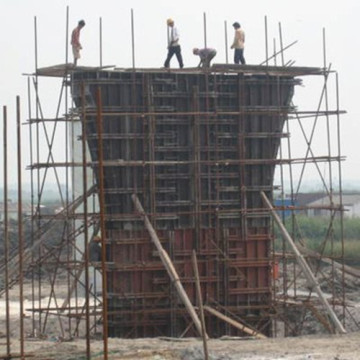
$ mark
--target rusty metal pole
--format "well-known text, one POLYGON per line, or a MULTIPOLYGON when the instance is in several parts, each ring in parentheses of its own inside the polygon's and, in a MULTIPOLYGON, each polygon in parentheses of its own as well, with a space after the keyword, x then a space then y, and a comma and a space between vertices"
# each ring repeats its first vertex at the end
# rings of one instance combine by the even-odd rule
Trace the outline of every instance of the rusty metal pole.
MULTIPOLYGON (((35 75, 34 80, 36 105, 35 110, 35 115, 36 119, 39 120, 40 111, 40 107, 38 87, 38 77, 37 73, 38 67, 38 47, 37 24, 37 18, 35 15, 34 20, 34 35, 35 71, 35 75)), ((36 222, 36 229, 38 232, 41 227, 40 220, 40 198, 41 190, 40 171, 39 167, 36 171, 36 213, 37 217, 36 222)), ((40 131, 39 122, 37 121, 35 130, 36 136, 36 145, 35 158, 36 163, 40 163, 40 131)), ((37 271, 38 289, 37 293, 39 301, 42 298, 42 279, 41 275, 42 269, 42 265, 40 264, 37 271)), ((39 312, 38 321, 38 326, 39 332, 41 332, 42 326, 42 312, 39 312)), ((41 258, 42 247, 40 246, 37 252, 38 257, 41 258)))
POLYGON ((228 64, 228 42, 227 25, 227 21, 224 21, 224 25, 225 37, 225 52, 226 60, 226 64, 228 64))
POLYGON ((328 164, 329 174, 328 172, 329 184, 330 194, 329 199, 331 204, 333 204, 333 177, 332 173, 333 173, 332 167, 331 156, 332 153, 331 148, 331 126, 329 116, 328 114, 329 110, 329 106, 328 85, 328 81, 329 71, 326 71, 327 67, 326 44, 326 37, 325 28, 323 28, 323 55, 324 77, 324 94, 326 121, 327 146, 328 150, 328 157, 329 159, 328 164))
MULTIPOLYGON (((338 161, 338 176, 339 180, 338 187, 339 185, 340 202, 340 206, 342 210, 340 214, 340 219, 341 253, 342 275, 342 298, 344 305, 346 298, 346 289, 344 285, 346 280, 345 277, 345 264, 344 260, 345 250, 344 245, 345 247, 344 240, 344 220, 343 201, 342 178, 342 172, 341 161, 338 161)), ((337 148, 338 152, 337 155, 340 160, 341 156, 341 150, 340 117, 340 105, 339 84, 338 73, 336 73, 336 106, 337 114, 336 118, 337 130, 337 148)), ((345 326, 345 307, 343 307, 343 323, 345 326)))
POLYGON ((280 43, 281 57, 281 65, 284 66, 285 62, 284 58, 283 45, 282 29, 280 21, 278 24, 279 30, 279 39, 280 43))
POLYGON ((85 93, 84 84, 82 84, 81 89, 82 113, 82 119, 81 123, 82 127, 82 173, 84 201, 83 205, 84 221, 84 255, 85 277, 85 307, 86 329, 86 353, 87 359, 91 359, 90 340, 90 329, 89 298, 89 262, 88 239, 88 226, 87 228, 88 206, 87 207, 88 198, 86 197, 87 187, 87 168, 86 145, 86 118, 85 97, 85 93))
POLYGON ((132 48, 132 66, 134 70, 135 68, 135 43, 134 26, 134 13, 132 8, 131 10, 131 30, 132 48))
POLYGON ((18 251, 19 255, 19 303, 20 329, 20 355, 23 360, 24 357, 24 308, 23 299, 24 301, 23 292, 23 262, 24 240, 23 236, 22 213, 22 176, 21 145, 21 132, 20 109, 20 98, 18 95, 16 98, 16 113, 17 135, 17 160, 18 182, 18 239, 19 247, 18 251))
POLYGON ((269 59, 268 52, 268 31, 267 20, 267 16, 264 17, 265 27, 265 52, 266 62, 266 66, 268 66, 268 57, 269 59))
POLYGON ((195 282, 197 295, 198 302, 200 314, 200 318, 202 330, 202 335, 204 351, 204 359, 207 360, 209 359, 209 356, 207 344, 207 338, 204 313, 203 307, 203 303, 201 291, 200 280, 198 268, 197 258, 196 256, 196 252, 193 248, 192 257, 192 259, 195 278, 195 282))
MULTIPOLYGON (((33 168, 30 171, 30 186, 31 200, 30 204, 31 208, 31 218, 30 241, 32 247, 34 240, 34 232, 35 234, 34 228, 35 221, 34 192, 34 185, 33 168)), ((33 268, 31 271, 31 303, 32 308, 35 308, 35 271, 33 268)), ((29 125, 29 148, 30 164, 33 165, 33 135, 32 130, 33 128, 31 122, 29 125)), ((31 96, 30 77, 27 78, 28 92, 28 118, 32 120, 31 106, 32 102, 31 100, 31 96)), ((37 334, 36 329, 35 312, 32 312, 32 335, 34 338, 37 334)), ((32 254, 32 258, 31 261, 34 262, 35 254, 32 254)))
POLYGON ((9 356, 11 352, 10 339, 10 320, 9 297, 9 275, 8 271, 9 251, 9 239, 8 216, 8 189, 7 156, 7 109, 5 105, 3 108, 3 169, 4 173, 3 184, 4 218, 3 224, 4 228, 4 245, 5 279, 4 283, 5 289, 5 297, 6 319, 6 341, 7 355, 9 356))
POLYGON ((206 18, 206 14, 204 11, 203 15, 204 31, 204 47, 207 48, 207 27, 206 18))
POLYGON ((99 50, 100 62, 100 66, 101 68, 103 64, 102 53, 102 19, 100 16, 99 21, 99 50))
MULTIPOLYGON (((69 106, 68 102, 69 96, 69 87, 65 85, 65 115, 66 123, 65 127, 66 145, 66 162, 68 162, 68 142, 70 145, 72 150, 71 153, 71 160, 74 164, 74 152, 73 150, 75 146, 74 141, 74 124, 73 117, 69 113, 69 106), (69 134, 69 118, 71 118, 70 128, 71 130, 71 139, 68 140, 69 134)), ((66 22, 65 45, 65 62, 66 66, 65 75, 63 80, 67 82, 69 81, 69 65, 69 50, 69 5, 66 8, 66 22)), ((66 256, 67 258, 66 260, 69 264, 73 255, 73 245, 71 244, 69 231, 70 225, 69 213, 67 210, 66 214, 67 222, 66 230, 67 234, 66 235, 67 241, 66 245, 69 249, 66 256)), ((68 185, 69 181, 69 168, 70 167, 66 166, 66 208, 70 207, 69 206, 69 187, 68 185)), ((71 294, 71 273, 70 269, 67 273, 67 282, 68 290, 67 297, 70 302, 71 294)), ((71 314, 73 310, 69 307, 68 328, 68 332, 71 337, 72 327, 72 319, 71 314)), ((75 190, 74 177, 74 173, 75 172, 71 171, 71 189, 75 190)), ((71 228, 73 229, 75 225, 75 221, 72 218, 71 223, 71 228)), ((71 197, 71 201, 74 202, 74 191, 72 191, 71 197)))
POLYGON ((99 87, 97 90, 97 122, 98 144, 98 165, 99 187, 99 195, 100 217, 100 223, 102 251, 101 255, 102 283, 102 294, 103 330, 103 344, 104 360, 108 360, 108 334, 107 289, 106 259, 106 244, 105 239, 106 235, 105 222, 105 212, 104 189, 103 156, 102 124, 102 107, 101 90, 99 87))
POLYGON ((69 6, 67 6, 66 9, 66 25, 65 42, 65 54, 66 72, 68 68, 68 59, 69 39, 69 6))

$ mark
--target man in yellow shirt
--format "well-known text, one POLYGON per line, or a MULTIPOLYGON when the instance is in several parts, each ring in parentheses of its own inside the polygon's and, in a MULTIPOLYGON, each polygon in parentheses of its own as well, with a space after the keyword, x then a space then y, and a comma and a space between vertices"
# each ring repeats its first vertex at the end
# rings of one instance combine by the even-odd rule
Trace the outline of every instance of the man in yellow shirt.
POLYGON ((233 26, 235 30, 235 34, 233 42, 230 49, 234 49, 234 63, 238 65, 241 61, 241 64, 246 64, 244 56, 244 51, 245 35, 244 30, 243 30, 238 22, 233 22, 233 26))

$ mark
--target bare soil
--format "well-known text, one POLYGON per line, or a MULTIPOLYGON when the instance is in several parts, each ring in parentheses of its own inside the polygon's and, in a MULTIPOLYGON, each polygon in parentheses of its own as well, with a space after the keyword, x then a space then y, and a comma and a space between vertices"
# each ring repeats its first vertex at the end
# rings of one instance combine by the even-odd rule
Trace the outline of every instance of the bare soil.
MULTIPOLYGON (((297 360, 360 360, 360 332, 343 335, 323 336, 307 336, 303 337, 259 340, 247 339, 213 339, 208 342, 209 359, 216 360, 241 360, 278 360, 282 359, 297 360)), ((113 339, 108 339, 108 359, 175 360, 199 360, 204 359, 202 342, 198 339, 185 339, 180 341, 175 339, 150 338, 152 339, 137 339, 133 340, 113 339)), ((82 339, 77 339, 70 342, 64 342, 53 340, 33 340, 27 339, 25 343, 25 351, 28 356, 38 359, 56 359, 60 360, 81 359, 86 359, 86 341, 82 339)), ((92 340, 90 345, 91 359, 103 359, 103 342, 99 340, 92 340)), ((12 344, 12 354, 19 353, 18 343, 12 344)), ((3 342, 0 347, 0 354, 5 354, 5 348, 3 342)))
MULTIPOLYGON (((357 325, 349 328, 347 334, 341 335, 320 335, 316 324, 313 329, 318 335, 257 340, 253 338, 236 338, 224 337, 220 339, 212 339, 208 341, 209 360, 278 360, 282 359, 295 360, 360 360, 360 333, 359 329, 360 317, 360 279, 348 277, 346 281, 347 290, 347 303, 352 305, 348 308, 351 317, 357 325)), ((108 359, 167 360, 204 360, 203 344, 200 339, 190 338, 181 339, 159 338, 137 339, 119 339, 109 338, 108 343, 108 359)), ((24 347, 26 358, 43 360, 47 359, 64 360, 87 359, 86 353, 87 343, 85 337, 67 339, 59 336, 59 318, 50 316, 47 320, 47 334, 35 337, 31 332, 32 313, 24 311, 24 330, 25 336, 24 347)), ((15 287, 10 292, 10 334, 11 338, 10 351, 14 359, 20 352, 19 329, 20 325, 19 316, 19 289, 15 287)), ((5 306, 4 295, 0 299, 0 359, 8 359, 7 355, 5 306)), ((104 344, 99 333, 99 337, 89 340, 91 359, 104 359, 104 344)), ((24 309, 31 307, 31 286, 27 283, 24 288, 24 309)), ((61 304, 65 297, 67 284, 60 284, 56 286, 58 304, 61 304)), ((44 296, 43 303, 47 304, 50 288, 43 287, 42 292, 44 296)), ((60 320, 65 329, 67 325, 66 320, 60 320)), ((314 319, 314 324, 318 323, 314 319)), ((304 289, 306 285, 304 280, 304 289)))

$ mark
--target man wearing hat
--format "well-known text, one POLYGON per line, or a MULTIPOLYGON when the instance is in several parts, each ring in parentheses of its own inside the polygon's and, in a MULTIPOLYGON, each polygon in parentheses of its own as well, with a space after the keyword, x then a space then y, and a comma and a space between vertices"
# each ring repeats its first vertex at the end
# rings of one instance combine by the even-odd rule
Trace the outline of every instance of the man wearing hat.
POLYGON ((179 33, 177 29, 174 25, 174 20, 170 18, 168 19, 167 20, 167 25, 169 30, 168 35, 168 53, 164 65, 165 68, 169 68, 171 59, 174 54, 176 55, 179 65, 180 68, 183 68, 183 61, 181 53, 181 48, 179 44, 179 33))
POLYGON ((233 25, 235 32, 234 40, 231 46, 231 49, 234 49, 234 63, 238 65, 241 61, 241 64, 246 64, 245 59, 243 54, 244 52, 245 34, 243 30, 238 22, 234 22, 233 25))

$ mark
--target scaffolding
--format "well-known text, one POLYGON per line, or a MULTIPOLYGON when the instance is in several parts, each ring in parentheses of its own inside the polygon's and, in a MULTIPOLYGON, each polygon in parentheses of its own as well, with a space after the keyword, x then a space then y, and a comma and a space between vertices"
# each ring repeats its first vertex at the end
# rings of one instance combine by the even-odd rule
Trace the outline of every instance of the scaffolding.
MULTIPOLYGON (((343 216, 341 166, 340 115, 338 76, 324 61, 324 67, 299 67, 269 64, 271 57, 267 56, 266 64, 239 66, 219 63, 205 69, 191 68, 178 70, 101 67, 74 67, 69 64, 40 68, 28 76, 30 155, 32 214, 26 219, 21 218, 21 196, 19 200, 19 223, 26 223, 30 230, 25 232, 19 227, 19 248, 10 249, 5 218, 5 248, 1 271, 4 275, 2 291, 8 301, 10 287, 18 284, 22 301, 25 282, 31 289, 31 320, 25 331, 35 338, 54 332, 55 322, 61 338, 86 337, 88 358, 90 358, 90 339, 101 335, 106 359, 108 336, 128 338, 165 336, 179 337, 203 335, 197 311, 204 305, 204 323, 209 337, 254 335, 258 337, 303 334, 306 314, 311 313, 328 332, 335 332, 346 326, 345 272, 357 272, 344 264, 343 216), (307 249, 297 222, 297 214, 303 209, 296 205, 306 167, 312 165, 317 170, 330 204, 321 207, 329 212, 328 228, 320 252, 307 249), (277 250, 272 214, 263 197, 273 200, 274 191, 280 191, 283 204, 275 208, 290 229, 290 236, 303 256, 307 258, 315 275, 323 272, 322 262, 332 270, 324 275, 331 294, 330 304, 342 322, 337 324, 312 294, 314 286, 305 294, 298 290, 301 270, 284 237, 277 250), (301 111, 293 104, 293 94, 308 76, 324 79, 317 110, 301 111), (40 100, 39 85, 41 78, 61 79, 60 94, 55 117, 44 117, 40 100), (54 173, 62 207, 56 214, 45 214, 43 208, 43 194, 50 171, 54 173), (305 156, 292 157, 290 130, 294 123, 298 124, 306 143, 305 156), (321 121, 326 125, 327 145, 318 156, 312 147, 316 127, 321 121), (325 246, 341 242, 342 256, 324 256, 325 246), (56 159, 53 153, 54 144, 58 138, 65 142, 64 159, 56 159), (335 107, 330 106, 328 93, 330 78, 335 84, 335 107), (285 204, 285 177, 290 178, 290 206, 285 204), (334 221, 340 221, 340 238, 335 237, 334 221), (274 172, 279 170, 281 184, 274 185, 274 172), (324 178, 320 165, 328 168, 328 178, 324 178), (293 170, 295 166, 302 169, 296 179, 293 170), (93 241, 98 235, 101 239, 100 249, 93 241), (305 129, 304 122, 311 123, 309 136, 305 129), (340 194, 340 202, 334 202, 334 193, 340 194), (292 212, 290 217, 284 217, 285 210, 292 212), (196 269, 193 262, 194 254, 197 259, 196 269), (61 182, 62 173, 65 179, 65 187, 61 182), (334 172, 339 184, 334 184, 334 172), (275 276, 280 266, 281 276, 275 276)), ((20 355, 24 354, 24 318, 20 317, 20 355)), ((21 151, 19 150, 19 181, 21 185, 21 151)), ((6 126, 3 143, 6 149, 6 126)), ((20 114, 18 110, 18 127, 20 131, 20 114)), ((11 353, 9 338, 7 356, 11 353)), ((7 335, 11 331, 8 318, 7 335)))

